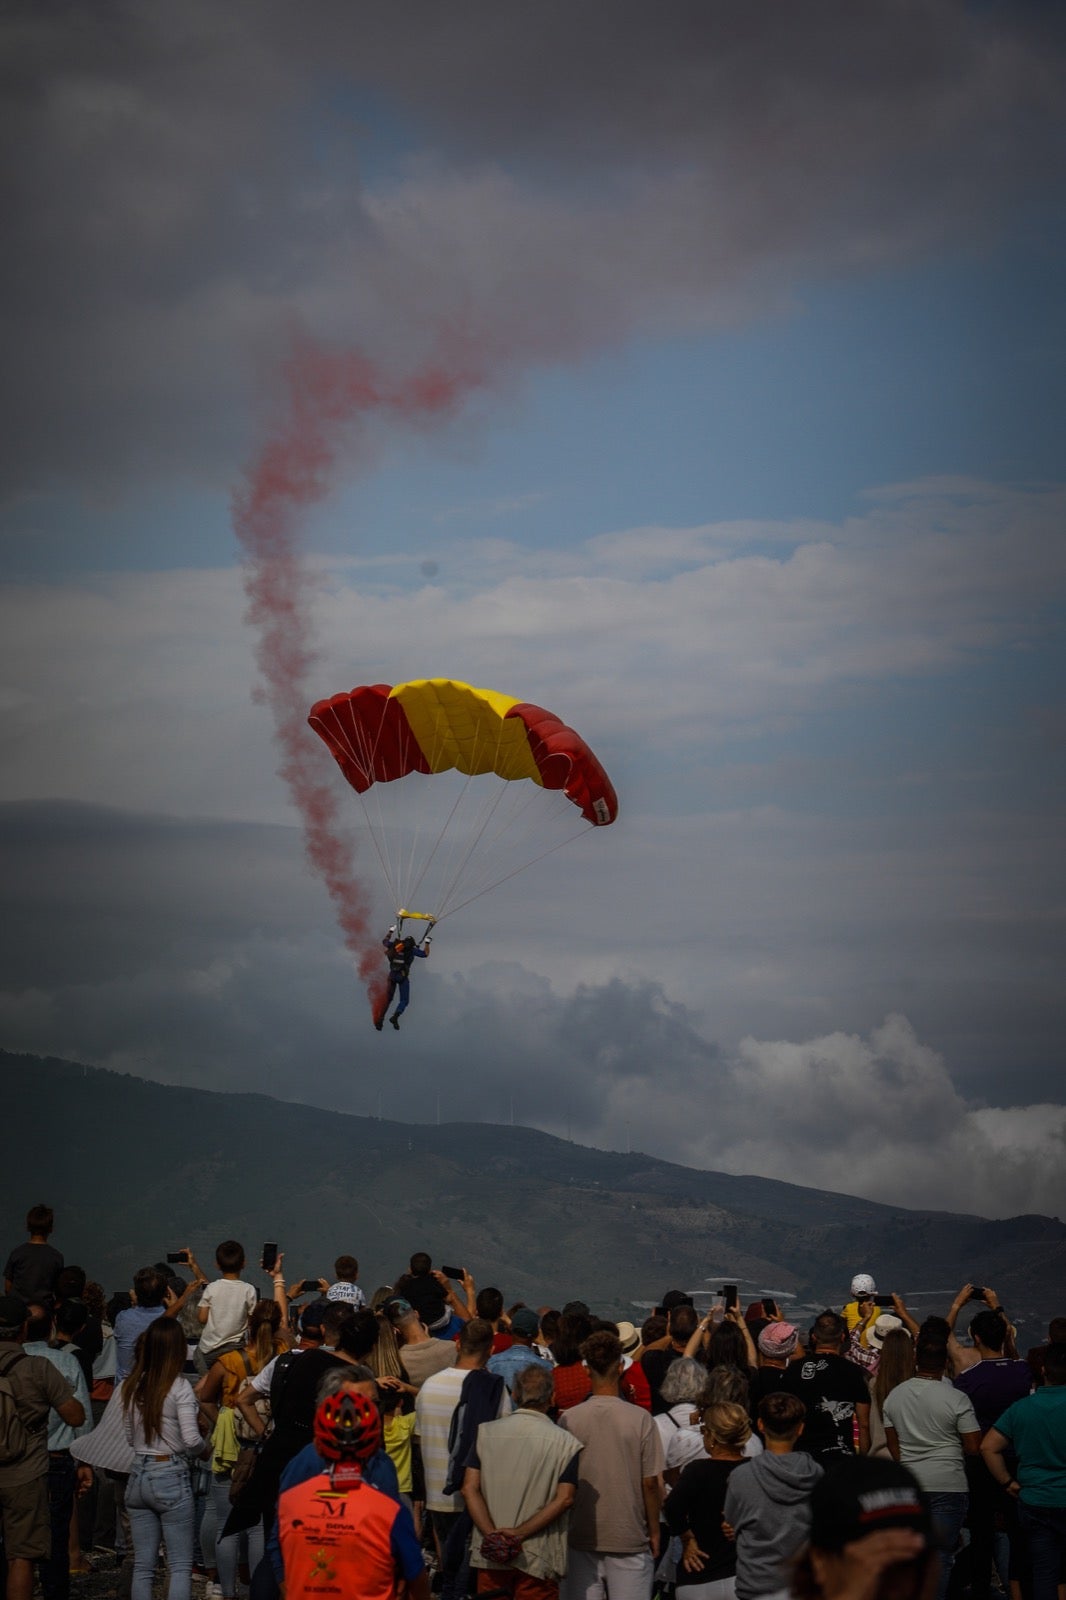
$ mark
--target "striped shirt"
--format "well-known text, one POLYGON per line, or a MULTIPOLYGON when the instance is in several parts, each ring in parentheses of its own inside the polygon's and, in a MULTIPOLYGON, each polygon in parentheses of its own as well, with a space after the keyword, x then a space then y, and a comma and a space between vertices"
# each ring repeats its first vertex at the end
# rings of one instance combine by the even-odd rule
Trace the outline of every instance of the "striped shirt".
MULTIPOLYGON (((471 1369, 452 1367, 430 1376, 419 1390, 415 1404, 416 1425, 415 1431, 420 1441, 425 1477, 427 1510, 443 1512, 464 1510, 462 1494, 446 1495, 442 1491, 447 1480, 449 1455, 448 1438, 452 1416, 459 1402, 462 1386, 471 1369)), ((511 1398, 504 1385, 498 1416, 505 1416, 512 1410, 511 1398)))

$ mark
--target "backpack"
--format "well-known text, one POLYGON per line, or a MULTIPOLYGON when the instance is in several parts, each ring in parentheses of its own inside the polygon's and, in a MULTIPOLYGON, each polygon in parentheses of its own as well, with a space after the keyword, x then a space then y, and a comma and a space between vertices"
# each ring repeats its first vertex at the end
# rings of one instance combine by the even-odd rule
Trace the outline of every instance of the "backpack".
POLYGON ((15 1393, 10 1383, 8 1375, 17 1364, 25 1358, 24 1352, 14 1355, 0 1371, 0 1466, 11 1466, 23 1459, 30 1448, 30 1435, 19 1414, 15 1393))
POLYGON ((271 1415, 276 1415, 293 1365, 297 1357, 297 1353, 292 1349, 282 1352, 277 1358, 271 1380, 269 1400, 271 1415))

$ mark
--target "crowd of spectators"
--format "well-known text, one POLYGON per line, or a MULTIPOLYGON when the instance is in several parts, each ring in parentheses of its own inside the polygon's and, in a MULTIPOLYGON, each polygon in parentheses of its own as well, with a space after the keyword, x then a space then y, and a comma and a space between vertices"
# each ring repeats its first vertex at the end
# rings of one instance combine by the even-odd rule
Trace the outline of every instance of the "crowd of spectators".
POLYGON ((404 1272, 366 1298, 354 1255, 338 1257, 331 1275, 292 1278, 275 1248, 262 1263, 273 1289, 265 1299, 248 1279, 241 1243, 221 1241, 209 1276, 188 1248, 135 1272, 130 1289, 110 1298, 50 1244, 55 1220, 46 1205, 27 1214, 28 1239, 8 1256, 0 1305, 0 1508, 6 1600, 68 1600, 79 1574, 108 1568, 116 1596, 150 1600, 163 1568, 168 1600, 307 1599, 326 1596, 542 1600, 952 1600, 1066 1600, 1066 1317, 1053 1320, 1046 1342, 1021 1357, 1009 1314, 991 1288, 966 1284, 943 1315, 916 1320, 898 1295, 880 1296, 869 1274, 856 1274, 849 1298, 799 1327, 770 1299, 742 1308, 730 1288, 707 1310, 672 1289, 640 1326, 599 1316, 583 1301, 528 1307, 417 1251, 404 1272))

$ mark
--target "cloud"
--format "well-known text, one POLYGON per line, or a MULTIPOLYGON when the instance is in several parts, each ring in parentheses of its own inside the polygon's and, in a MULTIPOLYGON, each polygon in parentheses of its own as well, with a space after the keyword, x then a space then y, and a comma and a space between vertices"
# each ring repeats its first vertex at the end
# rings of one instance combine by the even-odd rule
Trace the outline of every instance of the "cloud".
POLYGON ((496 931, 483 958, 447 933, 413 977, 413 1004, 399 1036, 374 1034, 353 972, 331 929, 320 889, 302 876, 294 834, 288 830, 165 822, 69 808, 0 808, 0 854, 13 897, 1 961, 0 1038, 6 1048, 52 1054, 189 1086, 250 1091, 403 1120, 434 1120, 439 1100, 445 1120, 516 1120, 607 1148, 633 1148, 696 1167, 761 1174, 892 1203, 1000 1215, 1031 1211, 1062 1214, 1066 1108, 1059 1104, 977 1107, 960 1092, 944 1059, 898 1014, 867 1031, 717 1042, 713 1016, 646 977, 583 979, 578 961, 554 980, 537 971, 524 939, 496 931), (44 904, 35 887, 41 880, 51 886, 44 904))
MULTIPOLYGON (((380 557, 317 565, 320 661, 315 676, 324 695, 361 681, 368 662, 390 660, 400 637, 408 677, 450 675, 507 690, 556 709, 588 736, 608 766, 629 760, 631 783, 652 765, 651 749, 670 752, 679 773, 710 761, 717 747, 871 703, 891 685, 931 680, 978 666, 999 651, 1025 653, 1043 645, 1066 584, 1066 554, 1057 535, 1066 506, 1063 489, 932 482, 879 493, 862 512, 838 524, 805 521, 628 531, 602 536, 559 555, 481 540, 431 547, 439 574, 412 577, 416 549, 390 570, 380 557)), ((78 585, 12 586, 0 593, 4 645, 0 665, 7 733, 4 796, 48 795, 165 811, 277 819, 283 812, 264 711, 250 703, 253 686, 238 573, 196 570, 92 577, 78 585)))
MULTIPOLYGON (((577 850, 556 877, 527 874, 518 891, 442 928, 430 961, 415 972, 413 1007, 398 1038, 376 1036, 321 888, 304 869, 295 828, 177 821, 80 806, 0 806, 0 868, 7 894, 0 953, 0 1043, 195 1086, 265 1092, 373 1115, 432 1120, 439 1091, 448 1118, 507 1121, 513 1100, 517 1120, 613 1148, 635 1147, 695 1166, 755 1172, 903 1204, 1002 1214, 1031 1210, 1062 1213, 1063 1109, 1057 1069, 1062 1010, 1053 940, 1018 903, 1018 867, 1009 880, 1019 953, 1009 958, 968 915, 947 916, 971 877, 966 851, 945 867, 936 848, 886 878, 878 829, 850 839, 844 862, 837 832, 768 819, 761 834, 742 818, 636 829, 605 884, 602 862, 577 850), (923 1024, 878 1012, 895 995, 923 1024), (988 1088, 976 1081, 982 1058, 989 1062, 988 1088)), ((1036 840, 1026 867, 1035 900, 1046 881, 1047 850, 1036 840)))
POLYGON ((295 314, 324 336, 368 345, 398 363, 455 326, 477 340, 501 378, 535 360, 559 361, 638 329, 714 327, 792 303, 796 284, 819 274, 858 271, 1000 228, 1052 170, 1061 118, 1061 35, 1027 7, 998 16, 938 4, 842 6, 834 0, 765 15, 745 4, 678 3, 667 20, 637 4, 577 8, 555 0, 530 12, 471 4, 367 13, 327 0, 308 18, 279 3, 258 6, 254 20, 201 0, 164 13, 119 0, 102 31, 81 28, 71 13, 24 5, 5 14, 9 59, 18 64, 1 129, 20 159, 8 169, 3 207, 17 245, 0 265, 8 381, 3 415, 10 489, 128 485, 145 475, 225 482, 246 450, 254 405, 295 314))

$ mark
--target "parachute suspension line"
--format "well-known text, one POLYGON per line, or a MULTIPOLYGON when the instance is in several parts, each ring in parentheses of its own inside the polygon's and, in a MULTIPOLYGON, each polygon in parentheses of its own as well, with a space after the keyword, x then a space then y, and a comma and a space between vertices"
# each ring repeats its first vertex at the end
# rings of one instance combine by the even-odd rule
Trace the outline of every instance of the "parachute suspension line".
MULTIPOLYGON (((490 817, 511 786, 496 774, 498 781, 489 784, 480 801, 468 808, 469 816, 463 818, 465 831, 452 831, 448 839, 448 848, 441 872, 442 881, 445 886, 440 899, 440 905, 446 905, 490 817)), ((480 734, 479 727, 470 759, 471 770, 458 801, 463 803, 471 789, 474 777, 490 778, 495 772, 495 760, 499 751, 498 743, 494 758, 492 773, 481 771, 482 761, 478 745, 480 734)))
MULTIPOLYGON (((412 873, 422 824, 421 820, 424 807, 417 802, 422 792, 409 782, 407 788, 412 800, 411 812, 413 821, 412 835, 405 852, 406 860, 401 862, 398 874, 400 899, 398 905, 406 906, 412 903, 413 897, 408 885, 412 873)), ((401 766, 406 767, 411 753, 419 754, 409 729, 404 733, 401 766)), ((402 831, 397 834, 397 850, 404 850, 402 831)), ((418 774, 409 774, 409 778, 414 778, 418 774)), ((397 803, 393 797, 393 807, 397 803)))
MULTIPOLYGON (((377 853, 391 898, 396 899, 400 892, 390 846, 390 834, 385 822, 380 787, 373 783, 369 790, 361 797, 368 828, 377 853), (372 805, 377 819, 370 814, 372 805), (369 795, 373 796, 372 800, 368 800, 369 795)), ((361 755, 365 770, 372 772, 383 719, 371 742, 364 732, 361 742, 361 755)))
POLYGON ((493 797, 483 821, 472 835, 465 851, 442 896, 442 909, 447 909, 449 900, 456 888, 457 883, 471 856, 489 825, 506 792, 507 784, 502 784, 493 797))
MULTIPOLYGON (((331 711, 331 720, 334 725, 337 739, 353 760, 365 772, 373 771, 373 753, 377 743, 376 737, 372 746, 363 729, 357 726, 348 727, 341 720, 335 711, 331 711)), ((387 832, 381 822, 376 828, 364 794, 356 791, 363 809, 364 818, 386 882, 391 887, 393 882, 387 832)), ((376 796, 376 802, 380 812, 380 796, 376 796)))
POLYGON ((394 883, 387 860, 378 837, 378 832, 370 815, 364 795, 360 794, 358 797, 363 810, 369 834, 376 853, 392 899, 399 900, 398 891, 394 883))
MULTIPOLYGON (((414 899, 438 851, 470 788, 473 774, 467 774, 453 805, 438 832, 431 849, 408 893, 410 899, 414 899)), ((438 707, 434 732, 435 740, 429 765, 435 766, 443 743, 443 729, 446 733, 442 713, 438 707)), ((413 841, 411 854, 413 871, 417 836, 421 829, 419 828, 413 841)))
POLYGON ((591 824, 586 823, 582 828, 551 846, 538 855, 516 867, 511 871, 496 879, 472 895, 438 915, 437 921, 442 921, 444 916, 460 911, 497 887, 558 850, 587 832, 591 824))

